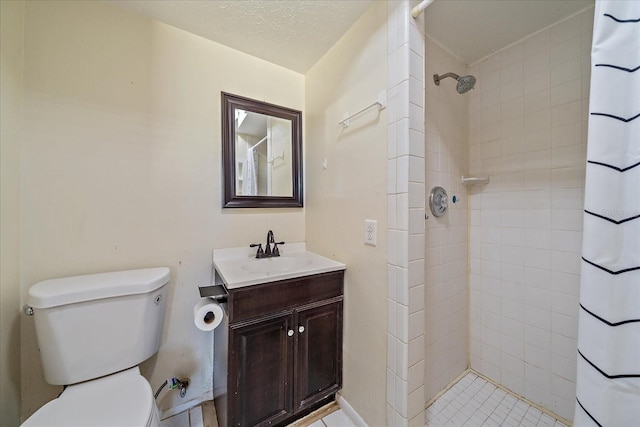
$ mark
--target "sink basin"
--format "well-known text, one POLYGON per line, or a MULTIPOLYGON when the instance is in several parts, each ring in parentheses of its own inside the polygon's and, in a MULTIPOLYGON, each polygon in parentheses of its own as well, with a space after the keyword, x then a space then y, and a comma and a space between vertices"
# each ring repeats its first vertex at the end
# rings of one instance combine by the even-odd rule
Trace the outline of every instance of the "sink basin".
POLYGON ((214 249, 213 254, 213 262, 216 272, 216 280, 220 279, 227 289, 231 289, 259 284, 306 276, 345 269, 345 265, 341 263, 324 257, 306 250, 306 244, 302 242, 293 242, 279 247, 280 251, 280 257, 255 259, 256 250, 247 246, 238 248, 214 249))
POLYGON ((242 268, 252 273, 260 273, 268 275, 275 273, 280 273, 294 271, 308 266, 312 263, 311 259, 304 257, 282 257, 256 259, 245 264, 242 268))

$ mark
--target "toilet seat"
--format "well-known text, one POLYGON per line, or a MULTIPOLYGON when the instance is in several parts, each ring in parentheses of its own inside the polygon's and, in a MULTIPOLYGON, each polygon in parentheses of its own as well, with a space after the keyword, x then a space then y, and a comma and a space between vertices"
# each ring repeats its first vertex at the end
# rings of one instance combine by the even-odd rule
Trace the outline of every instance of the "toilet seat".
POLYGON ((112 375, 67 387, 60 397, 49 402, 26 420, 22 427, 90 427, 113 427, 117 426, 148 427, 157 423, 157 411, 151 388, 146 379, 139 374, 139 369, 135 367, 112 375))

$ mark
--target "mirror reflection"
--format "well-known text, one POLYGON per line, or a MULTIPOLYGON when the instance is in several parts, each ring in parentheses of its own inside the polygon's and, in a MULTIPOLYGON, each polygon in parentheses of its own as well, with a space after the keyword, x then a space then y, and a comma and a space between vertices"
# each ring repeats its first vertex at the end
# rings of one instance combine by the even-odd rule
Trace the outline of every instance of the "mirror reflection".
POLYGON ((289 197, 293 196, 291 152, 292 142, 291 138, 292 132, 290 120, 249 111, 242 109, 235 109, 235 121, 236 195, 247 196, 284 196, 289 197))

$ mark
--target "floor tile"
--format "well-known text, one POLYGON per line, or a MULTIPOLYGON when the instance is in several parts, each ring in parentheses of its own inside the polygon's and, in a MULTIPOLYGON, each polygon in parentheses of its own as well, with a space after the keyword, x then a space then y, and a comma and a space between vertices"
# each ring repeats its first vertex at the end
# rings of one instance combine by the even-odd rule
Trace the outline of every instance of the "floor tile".
POLYGON ((356 427, 352 420, 341 410, 338 410, 324 417, 322 420, 327 427, 356 427))
POLYGON ((189 412, 189 422, 190 422, 189 426, 192 427, 204 427, 203 414, 202 408, 201 406, 197 406, 195 407, 190 409, 189 412))
POLYGON ((190 424, 189 415, 189 411, 186 411, 179 414, 173 416, 169 418, 165 419, 160 422, 160 427, 188 427, 190 424))
POLYGON ((506 391, 472 373, 468 373, 425 410, 426 427, 460 426, 471 427, 521 427, 525 426, 538 427, 567 427, 566 425, 506 391))

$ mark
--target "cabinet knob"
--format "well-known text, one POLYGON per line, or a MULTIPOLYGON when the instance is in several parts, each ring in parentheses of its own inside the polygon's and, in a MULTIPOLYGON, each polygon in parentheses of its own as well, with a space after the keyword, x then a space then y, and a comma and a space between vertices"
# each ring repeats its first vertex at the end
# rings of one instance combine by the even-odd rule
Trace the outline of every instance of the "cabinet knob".
POLYGON ((298 331, 300 332, 298 333, 303 333, 305 329, 304 326, 299 326, 298 331))
POLYGON ((287 334, 290 338, 291 337, 294 335, 294 331, 290 329, 291 330, 288 330, 287 334))

